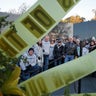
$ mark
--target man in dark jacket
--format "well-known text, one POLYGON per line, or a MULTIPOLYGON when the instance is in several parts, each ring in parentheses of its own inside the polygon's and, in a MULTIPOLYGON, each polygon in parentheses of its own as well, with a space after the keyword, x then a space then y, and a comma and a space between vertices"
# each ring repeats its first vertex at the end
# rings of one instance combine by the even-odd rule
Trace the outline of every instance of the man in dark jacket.
POLYGON ((69 42, 66 43, 64 49, 65 58, 65 62, 73 60, 75 57, 76 55, 77 57, 77 47, 75 43, 73 41, 73 37, 69 37, 69 42))
POLYGON ((54 61, 55 66, 61 64, 62 62, 62 58, 64 54, 64 46, 62 44, 62 40, 60 39, 58 39, 57 43, 54 47, 53 53, 55 62, 54 61))

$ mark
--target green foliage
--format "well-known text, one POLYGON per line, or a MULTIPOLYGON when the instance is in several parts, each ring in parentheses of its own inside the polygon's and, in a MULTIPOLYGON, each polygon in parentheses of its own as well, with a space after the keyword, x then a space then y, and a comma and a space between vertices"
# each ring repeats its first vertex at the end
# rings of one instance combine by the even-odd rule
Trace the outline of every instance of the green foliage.
MULTIPOLYGON (((4 83, 8 78, 14 69, 16 65, 17 61, 17 58, 13 58, 3 54, 3 51, 0 51, 0 89, 4 83)), ((8 16, 9 18, 9 15, 6 16, 4 16, 0 17, 0 29, 3 27, 8 26, 6 25, 10 24, 10 28, 13 28, 11 29, 17 32, 15 27, 16 26, 11 24, 13 23, 6 20, 8 16)))
POLYGON ((12 58, 8 56, 4 55, 2 51, 0 51, 0 89, 4 83, 9 77, 13 70, 14 70, 16 66, 17 58, 12 58))
POLYGON ((15 25, 14 26, 13 21, 9 21, 5 20, 7 19, 8 16, 9 18, 9 15, 5 16, 0 17, 0 30, 2 27, 6 27, 4 26, 10 25, 10 29, 11 29, 15 32, 17 32, 15 25))
POLYGON ((8 15, 6 16, 0 17, 0 28, 3 27, 4 27, 10 23, 7 21, 6 22, 6 18, 10 16, 8 15))
MULTIPOLYGON (((19 80, 19 76, 21 72, 20 68, 16 66, 18 59, 17 58, 13 58, 9 56, 4 54, 4 52, 0 50, 0 96, 25 96, 22 91, 23 90, 19 89, 17 85, 19 80)), ((6 18, 10 16, 2 16, 4 17, 0 17, 0 29, 8 25, 10 25, 10 29, 11 29, 15 32, 17 32, 15 27, 16 26, 11 23, 13 22, 6 21, 6 18)))
POLYGON ((19 79, 19 78, 21 71, 19 67, 17 65, 16 67, 17 59, 18 58, 13 58, 7 55, 5 55, 1 50, 0 53, 0 89, 1 95, 0 96, 25 96, 22 90, 17 86, 19 79))
POLYGON ((15 24, 10 23, 10 29, 11 29, 15 32, 17 32, 15 25, 15 24))

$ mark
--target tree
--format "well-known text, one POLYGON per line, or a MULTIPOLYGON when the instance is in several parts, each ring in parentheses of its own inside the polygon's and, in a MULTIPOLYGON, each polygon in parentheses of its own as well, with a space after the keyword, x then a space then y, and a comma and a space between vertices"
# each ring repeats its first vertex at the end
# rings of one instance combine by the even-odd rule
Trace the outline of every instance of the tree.
POLYGON ((71 16, 68 18, 62 21, 62 22, 71 23, 80 23, 85 21, 85 18, 83 17, 81 17, 78 15, 74 16, 71 16))
POLYGON ((29 7, 25 4, 27 3, 23 3, 19 8, 18 10, 19 14, 21 14, 25 13, 28 8, 29 7))
MULTIPOLYGON (((19 77, 21 72, 20 68, 16 66, 18 59, 16 58, 12 58, 8 55, 6 55, 3 51, 2 52, 0 48, 0 96, 24 96, 24 94, 20 88, 18 88, 17 83, 18 85, 19 77)), ((2 16, 4 17, 0 17, 0 30, 3 26, 4 27, 10 23, 7 21, 6 22, 6 18, 9 16, 2 16)), ((11 27, 11 29, 16 31, 15 26, 11 24, 10 29, 11 27)))
POLYGON ((1 28, 2 28, 8 25, 10 23, 5 19, 10 16, 8 15, 6 16, 4 16, 0 17, 0 34, 1 32, 1 28))
POLYGON ((14 14, 22 14, 26 12, 28 8, 29 7, 25 4, 27 3, 22 3, 22 5, 20 5, 20 6, 17 10, 15 9, 11 9, 10 8, 9 13, 14 14))
POLYGON ((9 21, 5 20, 7 19, 8 16, 9 18, 9 15, 1 17, 0 18, 0 34, 2 30, 2 28, 4 28, 9 25, 10 27, 10 29, 14 30, 16 33, 17 31, 14 24, 13 25, 13 21, 9 21))

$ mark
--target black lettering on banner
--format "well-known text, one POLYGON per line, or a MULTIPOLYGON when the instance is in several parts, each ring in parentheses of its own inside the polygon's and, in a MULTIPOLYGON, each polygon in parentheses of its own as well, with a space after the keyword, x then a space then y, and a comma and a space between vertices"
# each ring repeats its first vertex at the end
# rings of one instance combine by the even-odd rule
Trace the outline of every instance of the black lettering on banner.
POLYGON ((73 7, 74 3, 75 5, 74 0, 57 0, 64 10, 65 11, 66 11, 71 8, 72 5, 73 7))
POLYGON ((42 94, 43 92, 47 93, 48 90, 47 89, 46 85, 44 81, 46 81, 41 77, 39 77, 37 81, 38 86, 42 94))
POLYGON ((42 36, 45 32, 34 20, 33 22, 33 19, 28 16, 22 21, 22 23, 34 36, 38 38, 42 36))
POLYGON ((2 38, 0 40, 0 48, 5 51, 5 53, 12 57, 13 57, 17 54, 19 53, 13 48, 2 38))
POLYGON ((21 38, 20 37, 17 33, 12 30, 10 30, 4 35, 7 40, 12 44, 16 47, 14 48, 17 48, 19 51, 25 48, 27 45, 23 39, 21 38))
POLYGON ((53 18, 52 18, 40 5, 36 7, 30 14, 30 15, 36 19, 44 28, 49 29, 55 22, 53 18))

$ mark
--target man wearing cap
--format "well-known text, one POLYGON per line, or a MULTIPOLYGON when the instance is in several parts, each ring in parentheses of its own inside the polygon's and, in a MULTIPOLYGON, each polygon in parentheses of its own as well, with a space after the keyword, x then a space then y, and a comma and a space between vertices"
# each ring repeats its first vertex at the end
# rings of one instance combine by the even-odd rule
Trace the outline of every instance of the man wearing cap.
POLYGON ((53 53, 54 57, 54 62, 55 60, 54 65, 56 66, 61 64, 62 63, 62 59, 64 54, 64 46, 62 44, 62 39, 60 37, 57 41, 57 43, 54 47, 53 53))

